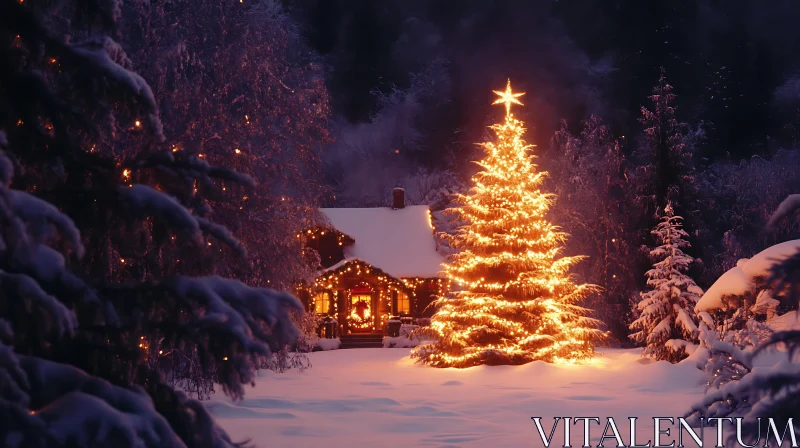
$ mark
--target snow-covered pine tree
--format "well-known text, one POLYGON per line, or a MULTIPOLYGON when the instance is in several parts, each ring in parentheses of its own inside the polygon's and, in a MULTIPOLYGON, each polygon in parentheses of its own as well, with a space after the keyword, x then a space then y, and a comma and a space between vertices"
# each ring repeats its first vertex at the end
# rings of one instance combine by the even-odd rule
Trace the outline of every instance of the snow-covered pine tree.
POLYGON ((672 207, 668 203, 661 221, 652 232, 660 246, 650 251, 650 256, 657 261, 647 273, 647 284, 651 289, 641 294, 641 300, 638 305, 639 317, 629 326, 634 332, 629 337, 637 342, 645 344, 644 355, 660 360, 678 362, 687 356, 687 350, 698 342, 698 329, 693 309, 703 292, 689 276, 685 273, 693 261, 692 257, 684 253, 681 249, 689 246, 686 233, 681 227, 681 216, 675 216, 672 207))
POLYGON ((294 297, 219 277, 159 276, 160 272, 139 272, 115 283, 107 277, 126 262, 102 250, 124 230, 136 236, 128 244, 138 256, 153 256, 166 242, 177 241, 188 251, 206 247, 210 237, 239 251, 240 244, 228 231, 180 204, 181 188, 196 183, 209 186, 222 181, 252 183, 250 177, 215 167, 191 155, 175 153, 166 146, 155 98, 145 80, 127 68, 130 62, 111 36, 121 16, 118 2, 62 2, 57 9, 35 2, 0 2, 0 189, 0 417, 0 446, 226 447, 234 445, 201 404, 169 386, 148 361, 150 345, 167 343, 197 352, 198 371, 212 375, 231 396, 242 397, 243 385, 252 381, 257 360, 295 340, 297 333, 288 313, 302 308, 294 297), (121 161, 100 144, 121 128, 150 143, 142 152, 121 161), (94 223, 87 231, 76 224, 77 220, 94 223))

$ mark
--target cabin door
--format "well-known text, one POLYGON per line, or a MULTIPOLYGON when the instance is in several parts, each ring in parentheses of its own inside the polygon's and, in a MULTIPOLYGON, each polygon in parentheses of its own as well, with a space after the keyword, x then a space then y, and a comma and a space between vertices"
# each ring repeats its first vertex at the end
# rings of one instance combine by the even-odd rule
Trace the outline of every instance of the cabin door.
POLYGON ((351 333, 369 333, 374 332, 375 312, 375 306, 374 293, 368 285, 361 285, 350 290, 348 305, 348 326, 351 333))

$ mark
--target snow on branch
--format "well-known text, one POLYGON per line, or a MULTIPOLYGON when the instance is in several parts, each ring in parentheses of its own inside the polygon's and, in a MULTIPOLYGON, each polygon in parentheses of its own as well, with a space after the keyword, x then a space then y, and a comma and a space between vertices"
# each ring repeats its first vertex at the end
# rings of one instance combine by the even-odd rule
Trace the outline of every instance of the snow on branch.
POLYGON ((81 241, 80 233, 72 220, 66 215, 62 213, 53 205, 26 192, 15 190, 8 190, 9 203, 18 216, 26 222, 29 230, 36 234, 41 234, 46 233, 44 226, 51 224, 55 225, 60 231, 64 235, 68 238, 78 256, 83 257, 85 249, 81 241))
POLYGON ((121 166, 135 170, 149 168, 157 168, 176 176, 188 179, 197 179, 206 184, 211 185, 214 179, 226 180, 242 184, 252 188, 256 186, 256 181, 249 175, 226 168, 214 166, 192 154, 187 154, 183 152, 177 154, 170 151, 162 151, 160 152, 150 153, 142 157, 126 161, 121 166))
POLYGON ((196 278, 180 277, 169 283, 168 287, 179 297, 201 302, 206 309, 205 314, 199 318, 199 323, 211 326, 221 326, 226 328, 248 352, 267 356, 294 340, 298 336, 297 329, 291 323, 289 312, 293 310, 300 312, 304 310, 299 300, 287 293, 278 292, 264 288, 256 288, 250 287, 236 280, 227 279, 217 276, 196 278), (266 324, 267 328, 262 327, 262 323, 266 324))
POLYGON ((198 233, 200 229, 199 225, 188 210, 184 206, 180 204, 178 200, 147 185, 136 184, 129 187, 119 187, 118 190, 121 196, 133 210, 137 214, 141 216, 153 214, 165 219, 173 226, 182 229, 188 230, 193 233, 198 233))
POLYGON ((211 235, 228 245, 242 255, 246 255, 246 250, 239 240, 235 238, 231 232, 223 226, 214 223, 204 218, 193 215, 175 198, 146 185, 136 184, 129 187, 118 187, 119 193, 137 216, 155 215, 164 219, 175 228, 188 231, 196 243, 200 244, 201 231, 211 235))
POLYGON ((74 335, 78 325, 77 319, 73 312, 53 296, 45 292, 38 283, 28 276, 20 274, 12 274, 0 270, 0 288, 9 300, 17 299, 24 302, 24 308, 29 309, 35 306, 41 309, 45 312, 43 317, 40 313, 36 320, 40 321, 44 318, 49 318, 50 322, 45 322, 48 330, 55 331, 59 337, 66 335, 74 335))
POLYGON ((139 100, 147 116, 153 135, 161 141, 165 139, 163 132, 163 126, 159 117, 159 109, 151 88, 141 76, 117 63, 114 59, 127 59, 120 45, 108 36, 104 36, 100 39, 95 39, 73 45, 62 46, 62 50, 69 51, 71 57, 77 59, 74 64, 81 67, 83 71, 98 73, 106 79, 111 81, 123 89, 133 97, 139 100))
POLYGON ((800 194, 792 194, 782 201, 770 219, 767 225, 767 229, 774 229, 776 223, 785 217, 794 215, 800 211, 800 194))
POLYGON ((744 421, 751 421, 772 413, 764 413, 764 408, 770 405, 769 396, 775 397, 784 394, 777 394, 773 392, 783 389, 786 385, 795 384, 800 380, 800 364, 784 361, 773 367, 764 368, 758 367, 737 381, 730 381, 718 389, 708 394, 699 402, 693 405, 687 416, 700 416, 707 418, 726 417, 749 409, 744 416, 744 421))
POLYGON ((242 384, 252 382, 257 358, 270 356, 297 340, 300 335, 289 314, 293 312, 302 313, 303 308, 299 300, 287 293, 261 288, 250 287, 236 280, 226 279, 216 276, 199 278, 178 277, 163 285, 193 310, 195 315, 188 326, 191 331, 215 342, 199 344, 200 357, 211 361, 216 367, 217 381, 226 393, 238 399, 244 395, 242 384))
POLYGON ((151 399, 144 391, 138 388, 129 389, 115 386, 104 380, 90 376, 74 367, 36 358, 21 356, 18 363, 25 371, 29 385, 31 410, 35 416, 46 424, 47 433, 60 443, 74 443, 78 446, 89 446, 95 444, 128 447, 148 446, 185 447, 184 443, 173 431, 166 419, 157 412, 151 399))
POLYGON ((233 248, 240 256, 245 257, 247 256, 247 251, 245 246, 225 227, 215 223, 203 217, 193 216, 198 223, 202 231, 213 236, 233 248))
MULTIPOLYGON (((44 295, 44 290, 59 289, 66 292, 66 296, 86 302, 97 303, 97 297, 93 290, 66 267, 64 256, 54 249, 38 241, 48 233, 43 227, 53 223, 67 235, 76 251, 81 255, 84 251, 78 231, 71 219, 50 204, 31 195, 0 185, 0 251, 4 252, 6 260, 3 270, 11 274, 23 274, 33 282, 42 283, 39 291, 21 277, 5 278, 24 287, 25 293, 47 307, 56 313, 53 302, 44 295)), ((56 320, 64 324, 70 318, 62 316, 56 320)), ((115 319, 113 313, 106 316, 111 322, 115 319)), ((70 325, 61 328, 67 333, 70 325)))
POLYGON ((246 185, 252 188, 256 186, 255 180, 250 176, 246 174, 240 173, 234 170, 226 168, 213 166, 205 161, 195 157, 189 157, 186 161, 186 166, 192 171, 196 173, 201 173, 205 175, 209 178, 217 178, 232 181, 246 185))
POLYGON ((770 349, 774 349, 778 346, 787 346, 789 358, 792 359, 800 350, 800 330, 789 330, 787 331, 782 331, 774 333, 771 337, 756 349, 754 355, 770 349))
POLYGON ((689 312, 681 307, 677 304, 673 304, 673 307, 676 314, 676 323, 680 325, 685 335, 693 336, 698 333, 698 328, 689 312))

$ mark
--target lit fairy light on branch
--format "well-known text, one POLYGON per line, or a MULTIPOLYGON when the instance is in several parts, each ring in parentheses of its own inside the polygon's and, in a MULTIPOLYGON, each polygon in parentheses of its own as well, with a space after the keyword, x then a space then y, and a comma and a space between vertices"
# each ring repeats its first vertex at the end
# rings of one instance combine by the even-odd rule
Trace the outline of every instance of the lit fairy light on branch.
POLYGON ((523 105, 519 99, 525 93, 514 93, 509 80, 504 91, 494 91, 499 97, 493 104, 506 106, 505 122, 491 126, 496 135, 496 141, 482 144, 486 157, 477 163, 483 169, 474 176, 470 194, 457 196, 460 207, 451 210, 464 224, 451 238, 451 245, 459 251, 450 257, 444 267, 447 280, 462 289, 447 297, 440 297, 430 326, 419 331, 433 337, 434 342, 416 347, 413 356, 434 367, 466 367, 479 364, 520 364, 537 360, 570 364, 593 356, 593 341, 605 335, 597 329, 599 322, 588 317, 589 311, 577 305, 596 287, 574 283, 569 271, 582 257, 559 257, 566 234, 544 218, 553 201, 553 195, 541 191, 540 187, 547 173, 538 171, 528 152, 534 147, 523 140, 524 125, 511 114, 511 105, 523 105))

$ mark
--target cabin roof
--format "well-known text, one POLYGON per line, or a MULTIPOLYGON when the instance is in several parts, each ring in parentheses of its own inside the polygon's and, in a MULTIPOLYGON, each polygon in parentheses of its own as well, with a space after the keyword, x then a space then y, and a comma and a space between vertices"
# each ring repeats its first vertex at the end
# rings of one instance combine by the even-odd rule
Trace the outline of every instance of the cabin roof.
POLYGON ((329 270, 347 261, 358 259, 382 270, 393 277, 400 278, 416 277, 429 278, 439 277, 444 257, 438 252, 428 205, 413 205, 401 209, 381 208, 326 208, 320 209, 335 229, 353 238, 356 243, 344 247, 344 260, 328 269, 329 270))

